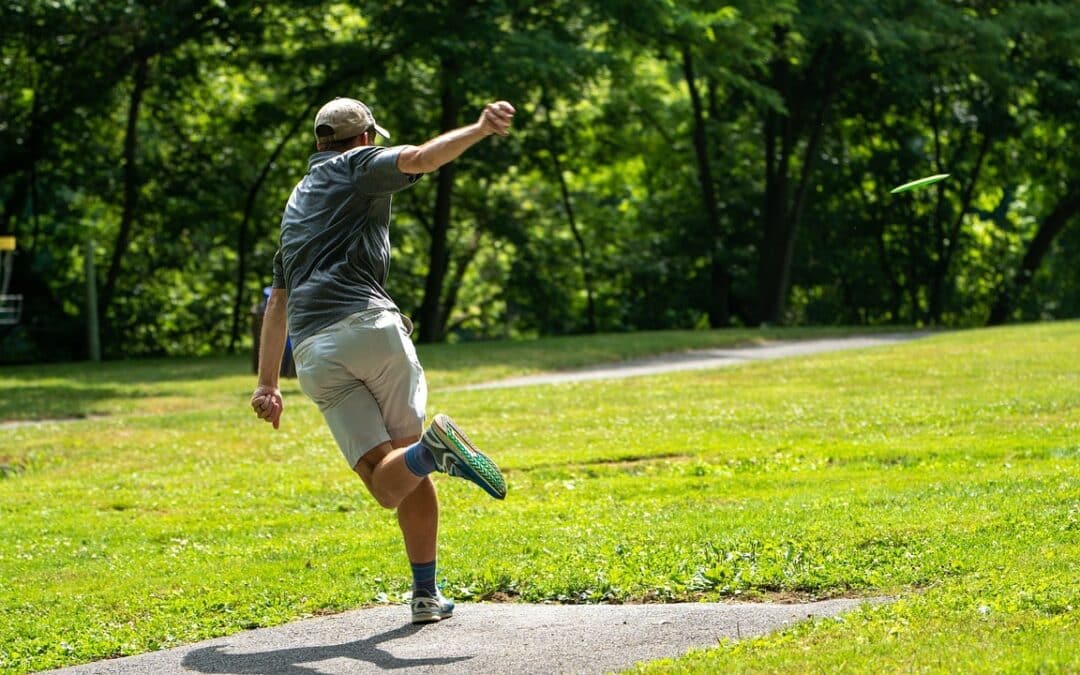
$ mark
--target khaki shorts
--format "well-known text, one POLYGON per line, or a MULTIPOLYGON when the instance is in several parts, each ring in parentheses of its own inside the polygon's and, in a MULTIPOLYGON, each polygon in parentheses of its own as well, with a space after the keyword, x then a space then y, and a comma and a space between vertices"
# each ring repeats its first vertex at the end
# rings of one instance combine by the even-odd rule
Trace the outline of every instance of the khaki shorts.
POLYGON ((294 350, 298 380, 302 391, 318 405, 350 467, 354 467, 363 455, 381 443, 421 435, 425 416, 427 389, 424 373, 410 338, 412 325, 408 318, 393 310, 373 309, 356 313, 303 340, 294 350))

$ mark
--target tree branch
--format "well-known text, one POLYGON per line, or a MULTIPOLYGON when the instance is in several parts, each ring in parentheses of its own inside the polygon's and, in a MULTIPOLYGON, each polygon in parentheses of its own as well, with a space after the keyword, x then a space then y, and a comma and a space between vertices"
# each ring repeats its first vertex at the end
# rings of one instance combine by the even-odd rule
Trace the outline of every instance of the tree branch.
POLYGON ((124 145, 124 202, 121 220, 105 282, 100 309, 100 316, 106 316, 112 300, 123 257, 129 245, 136 214, 139 186, 137 166, 138 119, 143 96, 147 87, 149 67, 149 56, 136 64, 132 91, 130 97, 124 145))

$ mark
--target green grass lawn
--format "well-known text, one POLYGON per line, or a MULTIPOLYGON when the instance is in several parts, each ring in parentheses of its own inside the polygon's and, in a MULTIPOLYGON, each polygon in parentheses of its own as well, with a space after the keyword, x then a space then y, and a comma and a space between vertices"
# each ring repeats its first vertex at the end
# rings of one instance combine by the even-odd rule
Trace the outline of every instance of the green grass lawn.
MULTIPOLYGON (((705 346, 684 335, 647 334, 638 348, 632 336, 550 341, 539 366, 531 360, 537 345, 448 346, 423 352, 433 390, 429 411, 449 411, 505 468, 511 492, 504 503, 491 500, 473 486, 443 476, 437 481, 443 502, 441 572, 444 588, 459 600, 509 599, 602 602, 893 596, 897 601, 643 668, 701 671, 1077 671, 1080 667, 1080 331, 1078 322, 944 334, 897 346, 645 378, 491 391, 440 392, 446 386, 580 362, 583 352, 604 358, 655 351, 652 345, 705 346)), ((151 650, 315 614, 401 599, 408 587, 408 570, 393 517, 377 507, 342 461, 316 409, 288 382, 282 428, 275 433, 245 407, 253 382, 241 360, 109 364, 94 374, 75 367, 0 370, 0 419, 109 414, 108 418, 0 429, 0 523, 0 669, 22 672, 151 650)), ((706 339, 746 341, 756 335, 717 332, 706 339)))

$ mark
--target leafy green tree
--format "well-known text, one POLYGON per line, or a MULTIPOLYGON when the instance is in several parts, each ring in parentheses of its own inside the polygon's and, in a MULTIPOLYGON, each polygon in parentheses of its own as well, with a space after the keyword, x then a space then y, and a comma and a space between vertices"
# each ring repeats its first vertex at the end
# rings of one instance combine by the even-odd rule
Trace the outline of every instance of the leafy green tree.
POLYGON ((0 360, 79 357, 85 353, 83 253, 92 239, 108 356, 206 353, 245 346, 248 309, 268 284, 281 210, 311 151, 310 115, 327 98, 344 94, 368 100, 399 143, 413 143, 474 120, 484 102, 506 97, 520 110, 512 137, 486 142, 395 200, 393 296, 417 319, 422 341, 767 322, 972 324, 1077 315, 1080 259, 1076 147, 1080 8, 1073 2, 907 2, 624 0, 471 3, 460 0, 334 2, 53 2, 0 2, 0 231, 20 238, 12 287, 26 297, 23 327, 0 343, 0 360), (951 179, 921 192, 889 195, 890 186, 938 171, 951 179))
MULTIPOLYGON (((1032 201, 1046 204, 1035 231, 1028 239, 1018 265, 1012 255, 1003 259, 1016 266, 1001 272, 995 283, 995 296, 987 320, 991 325, 1003 323, 1012 317, 1017 300, 1023 296, 1058 239, 1080 214, 1080 155, 1074 139, 1080 127, 1080 108, 1075 104, 1080 98, 1080 9, 1074 2, 1055 5, 1024 6, 1012 9, 1008 14, 1018 28, 1013 38, 1013 53, 1022 70, 1018 77, 1022 82, 1017 115, 1020 120, 1022 145, 1015 150, 1014 171, 1026 171, 1035 190, 1032 201)), ((1070 297, 1068 292, 1053 293, 1058 298, 1070 297)))
MULTIPOLYGON (((406 133, 427 136, 472 122, 485 102, 499 98, 511 100, 521 109, 517 134, 530 133, 526 110, 538 103, 543 89, 562 88, 588 74, 592 57, 583 40, 588 24, 589 6, 570 2, 536 3, 516 0, 481 4, 461 1, 375 3, 365 14, 393 44, 409 47, 400 67, 392 66, 376 90, 379 102, 385 101, 395 119, 405 122, 406 133)), ((512 139, 494 149, 487 143, 436 173, 433 197, 426 188, 412 191, 416 197, 431 199, 429 208, 410 212, 425 214, 419 219, 428 240, 423 292, 417 312, 420 342, 443 340, 457 300, 457 288, 447 281, 463 278, 483 238, 468 232, 488 218, 478 211, 463 212, 457 208, 459 190, 472 191, 484 175, 504 171, 518 160, 515 153, 519 141, 512 139)), ((491 200, 467 197, 465 201, 486 210, 494 208, 499 196, 490 194, 491 200)))

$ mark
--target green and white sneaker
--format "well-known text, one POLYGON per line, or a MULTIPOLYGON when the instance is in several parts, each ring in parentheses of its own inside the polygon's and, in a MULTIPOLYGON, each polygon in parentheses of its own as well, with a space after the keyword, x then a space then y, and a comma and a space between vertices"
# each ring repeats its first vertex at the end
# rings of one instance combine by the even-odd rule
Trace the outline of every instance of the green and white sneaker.
POLYGON ((452 476, 462 477, 475 483, 496 499, 504 499, 507 491, 505 480, 495 463, 477 449, 449 417, 444 414, 437 414, 423 435, 421 443, 431 451, 438 469, 452 476))
POLYGON ((453 617, 454 602, 442 596, 441 591, 437 590, 435 596, 423 590, 415 590, 411 601, 412 623, 417 624, 433 623, 453 617))

